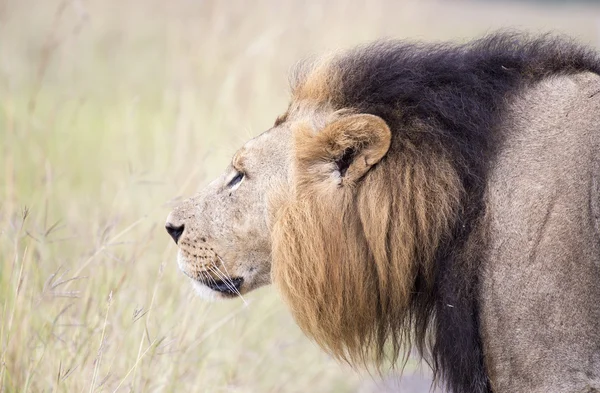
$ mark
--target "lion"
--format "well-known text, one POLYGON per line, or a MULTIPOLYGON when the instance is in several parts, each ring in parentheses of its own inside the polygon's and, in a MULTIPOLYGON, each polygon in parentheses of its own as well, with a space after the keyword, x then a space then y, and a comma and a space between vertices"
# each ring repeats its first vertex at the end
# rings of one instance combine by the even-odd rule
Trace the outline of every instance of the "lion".
POLYGON ((178 245, 178 265, 207 298, 233 298, 270 283, 276 284, 301 329, 334 357, 358 366, 402 364, 414 347, 434 370, 435 382, 456 393, 513 392, 600 392, 600 59, 596 53, 562 37, 498 33, 462 45, 381 41, 300 64, 292 74, 292 97, 288 108, 269 130, 244 144, 223 174, 200 193, 172 210, 165 227, 178 245))

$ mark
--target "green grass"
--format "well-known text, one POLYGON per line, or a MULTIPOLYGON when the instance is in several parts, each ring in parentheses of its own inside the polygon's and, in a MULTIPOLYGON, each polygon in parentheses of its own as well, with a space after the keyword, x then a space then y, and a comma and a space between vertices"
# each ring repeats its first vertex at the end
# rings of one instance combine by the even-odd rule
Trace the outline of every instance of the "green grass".
POLYGON ((536 29, 559 28, 593 44, 598 37, 598 22, 587 9, 538 9, 531 6, 477 5, 381 1, 285 2, 274 0, 241 1, 77 0, 0 0, 0 392, 198 391, 213 392, 370 392, 368 377, 336 363, 301 334, 272 287, 249 294, 247 307, 240 301, 208 303, 194 297, 190 283, 176 270, 174 246, 163 229, 164 220, 176 199, 191 195, 224 167, 235 150, 246 139, 269 127, 287 103, 287 71, 298 59, 329 49, 345 47, 382 36, 461 39, 490 30, 493 26, 524 25, 536 29))

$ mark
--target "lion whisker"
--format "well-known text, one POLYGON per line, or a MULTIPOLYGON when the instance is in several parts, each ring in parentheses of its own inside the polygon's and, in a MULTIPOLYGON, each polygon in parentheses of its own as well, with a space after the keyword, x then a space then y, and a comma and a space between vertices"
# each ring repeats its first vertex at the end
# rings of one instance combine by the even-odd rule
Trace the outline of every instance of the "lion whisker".
POLYGON ((220 275, 232 290, 234 292, 241 298, 245 305, 247 305, 248 304, 237 288, 236 288, 231 279, 229 275, 224 274, 217 266, 213 266, 213 272, 215 272, 215 274, 220 275))
POLYGON ((212 268, 211 266, 211 271, 219 277, 231 291, 241 298, 245 304, 247 304, 245 300, 232 282, 230 278, 226 277, 219 269, 214 266, 212 268))
POLYGON ((217 285, 217 283, 214 279, 210 274, 206 274, 205 276, 215 285, 217 285))
MULTIPOLYGON (((224 262, 222 258, 218 255, 216 255, 224 269, 227 274, 225 276, 229 278, 231 281, 231 274, 229 273, 225 263, 224 262)), ((235 290, 240 297, 241 297, 245 304, 247 304, 241 294, 237 288, 235 288, 235 290)), ((214 267, 222 273, 218 268, 217 266, 214 267)))
POLYGON ((221 274, 231 280, 231 275, 226 267, 226 265, 223 260, 219 255, 216 255, 221 264, 225 270, 226 274, 221 271, 216 264, 215 266, 214 264, 214 268, 218 270, 221 274))
MULTIPOLYGON (((224 274, 216 265, 212 265, 209 267, 213 273, 223 280, 223 281, 231 291, 241 298, 245 305, 247 305, 248 304, 237 288, 235 286, 228 275, 224 274)), ((220 257, 218 258, 222 261, 220 257)))
MULTIPOLYGON (((225 283, 225 284, 229 289, 233 291, 234 290, 231 286, 230 283, 225 280, 223 280, 223 277, 216 271, 215 271, 213 266, 209 266, 208 269, 211 273, 215 274, 219 279, 220 280, 225 283)), ((209 276, 214 284, 217 284, 216 280, 211 276, 209 274, 209 276)))

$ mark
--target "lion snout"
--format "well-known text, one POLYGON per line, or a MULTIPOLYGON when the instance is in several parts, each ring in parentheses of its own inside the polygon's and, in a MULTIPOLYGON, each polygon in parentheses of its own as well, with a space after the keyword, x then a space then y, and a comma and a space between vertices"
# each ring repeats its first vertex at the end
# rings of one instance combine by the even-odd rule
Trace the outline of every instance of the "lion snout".
POLYGON ((184 217, 181 213, 179 207, 170 213, 166 219, 165 228, 168 233, 173 239, 175 243, 179 245, 179 241, 186 230, 186 225, 184 217))
POLYGON ((165 226, 166 230, 173 239, 177 245, 179 240, 185 229, 185 225, 178 225, 167 222, 165 226))

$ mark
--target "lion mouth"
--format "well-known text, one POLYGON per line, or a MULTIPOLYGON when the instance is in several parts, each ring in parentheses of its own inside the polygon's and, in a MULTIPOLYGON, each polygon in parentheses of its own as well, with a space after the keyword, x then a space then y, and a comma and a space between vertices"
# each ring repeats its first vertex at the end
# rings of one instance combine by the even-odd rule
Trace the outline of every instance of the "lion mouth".
POLYGON ((181 249, 178 255, 178 262, 180 271, 195 282, 223 295, 231 297, 241 296, 241 288, 244 282, 244 277, 231 277, 227 274, 223 273, 219 268, 208 266, 207 270, 199 270, 196 266, 190 267, 193 263, 189 262, 184 256, 181 249))
POLYGON ((211 276, 205 275, 198 276, 194 277, 194 276, 185 271, 184 270, 184 274, 193 280, 205 286, 214 291, 224 295, 233 297, 241 295, 241 287, 245 279, 241 277, 219 279, 211 276))
POLYGON ((221 294, 234 297, 235 296, 239 296, 241 287, 244 281, 242 277, 229 278, 222 280, 212 277, 208 278, 197 279, 197 281, 214 291, 221 293, 221 294))
POLYGON ((241 294, 240 290, 245 280, 241 277, 236 277, 223 279, 219 279, 211 276, 205 276, 195 277, 188 273, 184 271, 184 274, 193 280, 211 289, 224 295, 233 297, 238 296, 241 294))

